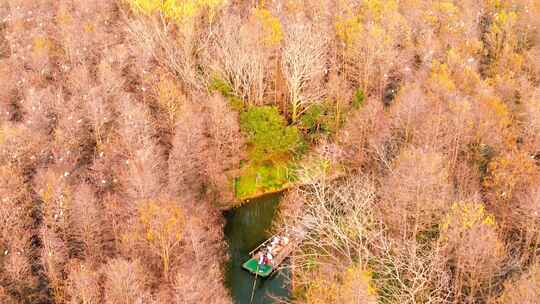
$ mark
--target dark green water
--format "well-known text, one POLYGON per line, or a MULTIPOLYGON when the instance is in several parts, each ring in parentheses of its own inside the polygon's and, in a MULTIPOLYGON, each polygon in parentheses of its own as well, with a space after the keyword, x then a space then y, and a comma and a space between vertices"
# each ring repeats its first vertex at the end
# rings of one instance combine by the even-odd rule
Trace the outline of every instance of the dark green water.
MULTIPOLYGON (((254 276, 248 272, 242 269, 241 265, 250 258, 248 253, 269 237, 269 232, 281 195, 279 194, 274 194, 252 200, 240 207, 225 212, 226 223, 225 230, 225 234, 229 247, 230 260, 228 267, 226 281, 231 291, 234 303, 241 304, 249 304, 252 292, 254 276)), ((258 278, 256 283, 253 304, 264 304, 275 303, 271 296, 283 299, 289 299, 290 295, 289 270, 285 269, 267 278, 258 278)))

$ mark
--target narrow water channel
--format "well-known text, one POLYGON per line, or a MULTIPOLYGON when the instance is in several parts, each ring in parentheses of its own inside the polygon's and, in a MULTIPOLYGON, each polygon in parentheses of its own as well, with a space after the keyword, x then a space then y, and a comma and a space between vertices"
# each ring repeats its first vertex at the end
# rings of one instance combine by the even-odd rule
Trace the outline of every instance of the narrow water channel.
MULTIPOLYGON (((273 194, 252 200, 240 207, 225 212, 226 223, 225 230, 225 235, 228 243, 230 259, 227 272, 226 281, 230 289, 235 304, 250 304, 251 297, 253 288, 254 276, 248 272, 242 269, 242 264, 249 259, 248 253, 269 237, 269 232, 281 195, 279 194, 273 194)), ((265 278, 258 278, 255 287, 255 291, 252 304, 266 304, 275 303, 274 297, 285 299, 290 299, 290 285, 289 280, 290 272, 286 269, 265 278)))

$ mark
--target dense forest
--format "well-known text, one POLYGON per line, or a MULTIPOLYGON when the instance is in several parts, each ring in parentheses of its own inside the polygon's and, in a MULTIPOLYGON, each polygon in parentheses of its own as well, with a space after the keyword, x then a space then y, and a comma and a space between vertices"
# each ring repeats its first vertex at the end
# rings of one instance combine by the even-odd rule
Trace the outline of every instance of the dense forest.
POLYGON ((0 303, 115 304, 164 303, 233 303, 224 281, 227 245, 224 239, 222 211, 269 192, 285 191, 274 226, 302 236, 302 242, 291 256, 292 303, 517 303, 540 303, 540 0, 71 0, 0 0, 0 303))

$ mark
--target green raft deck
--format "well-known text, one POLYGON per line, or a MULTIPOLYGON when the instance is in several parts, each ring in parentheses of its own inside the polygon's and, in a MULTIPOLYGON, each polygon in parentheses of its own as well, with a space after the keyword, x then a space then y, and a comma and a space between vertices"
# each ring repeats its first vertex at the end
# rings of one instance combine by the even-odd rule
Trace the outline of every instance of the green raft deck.
POLYGON ((290 254, 293 250, 295 245, 297 242, 291 239, 290 239, 288 244, 281 247, 279 251, 275 253, 274 259, 270 265, 266 264, 259 266, 258 261, 258 251, 266 246, 271 240, 275 236, 272 236, 253 250, 248 254, 252 257, 241 266, 248 271, 255 275, 263 277, 267 277, 275 271, 279 266, 290 254))
POLYGON ((273 267, 270 265, 265 264, 261 266, 258 265, 258 263, 257 259, 253 258, 251 258, 242 265, 243 268, 249 271, 254 274, 257 274, 258 276, 265 277, 269 276, 273 271, 273 267))

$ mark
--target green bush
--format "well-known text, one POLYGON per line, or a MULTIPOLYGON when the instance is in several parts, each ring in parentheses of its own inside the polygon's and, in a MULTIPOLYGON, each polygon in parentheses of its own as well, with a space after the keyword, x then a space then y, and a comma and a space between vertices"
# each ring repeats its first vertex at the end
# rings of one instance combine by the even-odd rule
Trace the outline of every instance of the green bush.
POLYGON ((236 96, 230 96, 228 99, 230 105, 232 109, 236 110, 238 112, 242 112, 244 109, 244 101, 240 98, 236 96))
POLYGON ((306 147, 300 132, 296 126, 287 126, 286 120, 283 118, 275 107, 267 106, 261 106, 259 107, 252 107, 240 114, 240 125, 242 130, 247 134, 249 142, 251 146, 251 154, 254 160, 260 161, 286 158, 302 153, 306 147))
POLYGON ((241 112, 244 110, 244 101, 233 93, 232 89, 227 82, 220 78, 216 76, 214 76, 211 81, 209 85, 209 90, 212 92, 219 92, 222 96, 226 97, 229 102, 230 106, 236 111, 241 112))
POLYGON ((213 76, 211 81, 209 85, 209 90, 212 91, 216 91, 218 92, 225 97, 229 97, 233 96, 233 92, 232 89, 226 81, 219 77, 215 76, 213 76))
POLYGON ((356 109, 358 109, 363 105, 365 98, 365 97, 364 93, 362 89, 358 88, 355 92, 352 102, 352 106, 356 109))
POLYGON ((319 104, 315 104, 308 109, 300 118, 300 124, 303 129, 309 131, 317 131, 324 122, 324 109, 323 105, 319 104))
POLYGON ((336 107, 329 101, 315 104, 308 109, 300 118, 300 123, 299 125, 306 134, 308 139, 313 142, 318 140, 322 136, 332 135, 339 129, 344 122, 345 114, 347 113, 341 113, 338 118, 336 111, 336 107))

